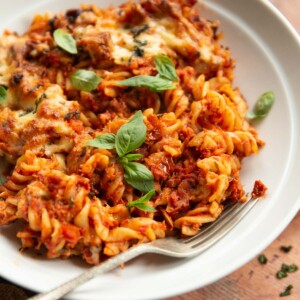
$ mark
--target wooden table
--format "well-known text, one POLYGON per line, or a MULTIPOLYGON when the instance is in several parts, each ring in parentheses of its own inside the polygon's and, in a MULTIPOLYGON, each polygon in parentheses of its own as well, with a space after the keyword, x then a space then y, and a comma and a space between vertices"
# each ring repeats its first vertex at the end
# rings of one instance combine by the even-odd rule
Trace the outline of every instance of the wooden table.
MULTIPOLYGON (((170 298, 167 300, 249 300, 260 299, 265 300, 282 299, 295 300, 300 299, 300 271, 289 274, 287 278, 279 279, 275 277, 276 273, 281 267, 281 263, 296 264, 300 264, 300 212, 288 227, 264 252, 269 261, 266 265, 261 265, 256 258, 241 268, 224 278, 215 283, 201 289, 182 295, 170 298), (286 298, 280 298, 279 295, 290 283, 295 287, 292 290, 292 295, 286 298), (293 245, 292 249, 288 254, 279 250, 281 245, 293 245)), ((300 34, 300 0, 270 0, 290 21, 300 34)), ((34 294, 29 291, 24 291, 12 285, 0 278, 0 300, 24 300, 34 294)))

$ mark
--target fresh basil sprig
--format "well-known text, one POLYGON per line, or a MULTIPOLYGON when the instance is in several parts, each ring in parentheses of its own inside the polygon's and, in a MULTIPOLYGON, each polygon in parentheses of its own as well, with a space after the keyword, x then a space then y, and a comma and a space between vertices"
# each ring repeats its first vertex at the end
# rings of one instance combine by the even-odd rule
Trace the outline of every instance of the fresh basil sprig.
POLYGON ((96 137, 95 139, 88 142, 87 145, 93 147, 105 149, 114 149, 115 147, 115 140, 116 136, 115 135, 111 133, 107 133, 96 137))
POLYGON ((127 123, 120 127, 116 135, 112 134, 104 134, 97 137, 93 140, 88 142, 87 145, 98 148, 115 149, 119 157, 118 162, 124 167, 124 177, 125 181, 139 191, 146 193, 153 189, 154 189, 154 177, 150 170, 145 165, 132 161, 142 158, 141 154, 129 153, 140 147, 144 142, 146 138, 146 125, 144 124, 142 111, 138 111, 127 123))
POLYGON ((146 138, 146 127, 143 120, 143 116, 141 111, 138 111, 129 122, 123 125, 118 131, 116 135, 116 150, 120 158, 121 157, 130 152, 140 147, 144 142, 146 138))
POLYGON ((132 77, 118 82, 118 85, 122 86, 141 87, 145 87, 155 92, 162 92, 166 90, 173 89, 175 88, 171 81, 163 78, 152 76, 143 75, 139 75, 139 76, 132 77))
POLYGON ((121 81, 116 84, 122 86, 141 87, 145 87, 155 92, 162 92, 166 90, 175 89, 175 87, 172 83, 172 81, 178 81, 178 79, 174 65, 170 58, 164 55, 160 54, 155 56, 154 61, 155 59, 155 65, 158 73, 157 76, 153 76, 143 75, 135 76, 121 81))
POLYGON ((247 112, 247 118, 250 120, 258 120, 263 118, 266 117, 273 105, 275 100, 275 94, 271 91, 267 92, 266 92, 260 96, 255 105, 253 109, 253 112, 247 112))
POLYGON ((146 204, 155 194, 155 190, 153 189, 146 194, 140 198, 134 201, 127 203, 127 206, 128 208, 135 207, 141 210, 149 212, 156 212, 156 209, 146 204))
POLYGON ((97 88, 98 84, 101 82, 101 78, 96 75, 93 71, 83 70, 77 70, 71 75, 70 79, 73 86, 78 90, 89 92, 97 88))
POLYGON ((178 76, 177 76, 175 67, 173 63, 169 57, 165 55, 161 54, 155 56, 155 65, 160 77, 164 78, 168 80, 177 82, 178 80, 178 76))
POLYGON ((64 50, 69 53, 74 55, 78 53, 75 39, 73 38, 71 34, 66 33, 64 30, 60 29, 56 29, 53 34, 53 37, 57 45, 64 50))
POLYGON ((7 91, 5 87, 1 85, 0 86, 0 105, 4 103, 6 99, 7 95, 7 91))

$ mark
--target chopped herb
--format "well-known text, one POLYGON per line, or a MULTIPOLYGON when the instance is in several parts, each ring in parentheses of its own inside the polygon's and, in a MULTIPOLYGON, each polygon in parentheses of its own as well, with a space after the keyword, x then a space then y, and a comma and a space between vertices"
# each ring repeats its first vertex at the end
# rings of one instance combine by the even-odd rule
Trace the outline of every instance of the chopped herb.
POLYGON ((287 277, 289 275, 286 273, 292 273, 297 271, 298 269, 298 267, 294 264, 289 265, 287 264, 283 264, 282 263, 281 270, 276 273, 276 277, 279 279, 287 277))
POLYGON ((33 109, 27 109, 27 110, 19 115, 19 117, 22 117, 28 114, 33 112, 35 110, 33 109))
POLYGON ((282 252, 289 253, 291 251, 292 247, 291 245, 287 246, 281 246, 280 249, 282 252))
POLYGON ((15 74, 12 78, 12 82, 15 84, 19 84, 23 78, 24 75, 22 73, 19 73, 15 74))
POLYGON ((134 41, 137 45, 142 46, 146 46, 148 42, 147 40, 142 41, 134 39, 134 41))
POLYGON ((133 35, 134 38, 141 34, 143 32, 149 29, 150 27, 146 24, 141 26, 135 27, 130 30, 133 35))
POLYGON ((266 264, 268 260, 264 254, 260 254, 262 255, 259 255, 258 260, 260 264, 266 264))
POLYGON ((39 105, 43 99, 47 98, 46 94, 44 93, 42 94, 41 94, 37 100, 35 102, 35 107, 33 111, 31 112, 34 114, 36 113, 39 105))
POLYGON ((53 34, 53 37, 58 46, 62 49, 71 54, 76 54, 78 53, 75 40, 72 36, 72 35, 67 33, 61 29, 56 29, 53 34))
POLYGON ((72 85, 78 90, 89 92, 97 88, 98 84, 101 82, 101 78, 98 77, 93 71, 83 70, 78 70, 72 74, 70 78, 72 85))
POLYGON ((288 276, 286 272, 281 270, 276 273, 276 278, 280 279, 284 278, 288 276))
POLYGON ((5 101, 7 96, 7 92, 5 87, 1 85, 0 88, 0 104, 3 104, 5 101))
POLYGON ((281 272, 282 271, 290 273, 295 272, 298 270, 298 267, 294 264, 289 265, 287 264, 282 264, 281 268, 281 272))
POLYGON ((78 16, 80 15, 81 11, 80 9, 69 9, 71 10, 67 10, 66 14, 67 20, 68 18, 69 23, 74 24, 78 16))
POLYGON ((64 118, 66 120, 75 119, 79 119, 80 115, 81 114, 77 111, 75 111, 73 112, 67 113, 64 118))
POLYGON ((293 285, 288 285, 283 292, 281 292, 279 296, 282 297, 288 296, 291 295, 291 290, 293 289, 293 285))
POLYGON ((144 50, 138 47, 134 47, 133 54, 133 56, 138 57, 142 57, 144 53, 144 50))

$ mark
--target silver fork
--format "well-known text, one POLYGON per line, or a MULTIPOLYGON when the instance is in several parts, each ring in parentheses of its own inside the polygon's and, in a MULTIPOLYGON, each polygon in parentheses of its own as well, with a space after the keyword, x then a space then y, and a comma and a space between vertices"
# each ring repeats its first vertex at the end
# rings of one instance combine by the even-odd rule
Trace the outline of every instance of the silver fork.
POLYGON ((59 299, 77 287, 98 275, 99 275, 114 269, 123 263, 128 261, 144 253, 155 253, 179 258, 192 257, 205 251, 228 233, 254 206, 258 201, 252 198, 245 203, 237 203, 228 207, 215 222, 207 225, 205 229, 201 230, 199 234, 189 238, 170 237, 162 239, 155 240, 149 243, 137 245, 128 250, 109 259, 97 266, 91 268, 75 278, 59 286, 48 292, 39 294, 29 299, 30 300, 55 300, 59 299))

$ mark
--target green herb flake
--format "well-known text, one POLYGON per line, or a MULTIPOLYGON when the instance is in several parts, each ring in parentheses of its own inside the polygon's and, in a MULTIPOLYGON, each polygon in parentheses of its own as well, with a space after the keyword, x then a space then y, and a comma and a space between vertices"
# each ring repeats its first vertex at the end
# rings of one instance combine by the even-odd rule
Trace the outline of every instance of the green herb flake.
POLYGON ((291 290, 293 289, 293 285, 288 285, 283 292, 281 292, 279 296, 282 297, 288 296, 291 295, 291 290))
POLYGON ((147 40, 142 40, 144 41, 137 40, 135 39, 134 41, 137 45, 142 46, 146 46, 148 42, 147 40))
POLYGON ((281 271, 289 273, 295 272, 299 269, 298 268, 295 264, 287 265, 289 264, 282 264, 281 269, 281 271))
POLYGON ((152 76, 142 75, 138 75, 140 76, 135 76, 118 82, 117 84, 120 86, 139 87, 145 87, 155 92, 162 92, 166 90, 174 89, 175 87, 172 83, 172 81, 163 78, 152 76))
POLYGON ((71 54, 75 54, 74 55, 78 53, 75 40, 72 36, 72 35, 65 32, 64 30, 60 29, 56 29, 53 34, 53 37, 57 45, 62 49, 71 54))
POLYGON ((275 100, 275 94, 271 91, 270 91, 261 95, 257 101, 253 109, 253 112, 248 112, 247 114, 247 118, 250 120, 258 120, 263 118, 267 116, 273 105, 275 100))
POLYGON ((34 114, 36 114, 39 106, 42 101, 42 100, 47 98, 47 95, 44 93, 42 93, 35 101, 35 107, 32 112, 34 114))
POLYGON ((111 133, 106 133, 108 134, 103 134, 88 142, 87 145, 88 146, 103 149, 114 149, 115 147, 115 135, 111 133))
POLYGON ((5 103, 7 96, 7 91, 5 87, 1 85, 0 86, 0 105, 4 103, 5 103))
POLYGON ((172 81, 178 81, 178 76, 177 76, 175 67, 173 63, 169 57, 165 55, 160 54, 155 56, 155 65, 159 75, 159 77, 172 81))
POLYGON ((130 30, 133 35, 134 38, 138 36, 142 33, 150 28, 149 25, 146 24, 141 26, 135 27, 130 30))
POLYGON ((130 120, 130 121, 123 125, 118 131, 116 135, 116 139, 115 143, 117 152, 119 157, 122 157, 128 153, 133 151, 141 146, 144 142, 146 138, 146 126, 143 120, 143 115, 141 111, 138 111, 130 120))
POLYGON ((147 205, 147 203, 155 194, 155 190, 153 189, 152 188, 149 192, 140 198, 134 201, 128 203, 127 206, 129 208, 135 207, 143 211, 150 212, 156 212, 156 209, 149 205, 147 205))
POLYGON ((281 270, 276 273, 276 277, 277 279, 281 279, 287 277, 288 276, 286 272, 281 270))
POLYGON ((258 256, 258 260, 260 264, 265 264, 269 261, 268 260, 264 254, 262 254, 258 256))
POLYGON ((287 246, 282 246, 281 245, 280 250, 285 253, 289 253, 291 251, 292 247, 291 245, 287 246))
POLYGON ((98 84, 101 82, 101 78, 98 77, 93 71, 83 70, 78 70, 72 74, 70 78, 72 85, 78 90, 89 92, 97 88, 98 84))

